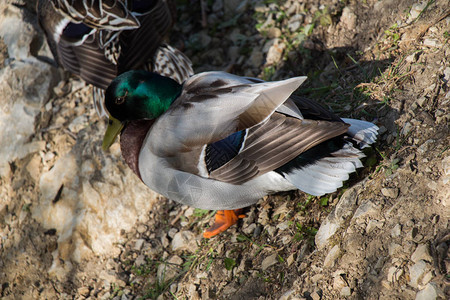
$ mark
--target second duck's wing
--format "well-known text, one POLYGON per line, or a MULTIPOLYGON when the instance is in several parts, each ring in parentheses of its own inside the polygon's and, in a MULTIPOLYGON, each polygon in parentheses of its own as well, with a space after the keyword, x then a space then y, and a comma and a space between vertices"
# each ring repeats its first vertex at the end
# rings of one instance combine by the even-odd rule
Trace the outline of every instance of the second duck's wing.
POLYGON ((127 30, 122 32, 120 36, 119 42, 121 50, 121 55, 119 59, 119 73, 121 73, 129 70, 142 68, 142 65, 153 59, 158 47, 160 47, 164 39, 172 27, 174 22, 175 14, 168 2, 166 1, 158 0, 151 8, 148 12, 139 17, 140 27, 134 30, 127 30))
POLYGON ((101 49, 99 38, 99 31, 82 23, 75 23, 70 19, 58 12, 51 1, 43 0, 39 0, 37 6, 37 10, 39 23, 46 33, 48 43, 55 58, 57 63, 72 73, 79 75, 82 79, 91 84, 104 89, 108 86, 112 79, 117 76, 117 66, 113 63, 114 59, 108 56, 108 52, 113 54, 115 43, 109 43, 108 48, 101 49))
POLYGON ((113 0, 51 0, 56 10, 61 14, 72 20, 74 23, 84 23, 94 28, 112 30, 114 31, 132 29, 139 27, 139 21, 128 8, 123 1, 113 0))
POLYGON ((120 27, 120 22, 112 20, 109 27, 103 22, 96 25, 82 16, 92 16, 108 15, 115 11, 128 11, 121 1, 82 1, 55 0, 51 1, 39 0, 37 5, 38 19, 47 36, 48 42, 57 63, 69 71, 79 75, 87 82, 97 87, 104 89, 109 85, 110 81, 120 73, 133 69, 146 69, 150 71, 159 72, 176 80, 181 83, 193 74, 192 66, 190 60, 179 51, 167 45, 162 44, 165 37, 173 25, 175 14, 171 1, 158 0, 145 2, 136 0, 127 2, 132 15, 136 13, 139 27, 120 27), (117 7, 107 8, 117 2, 117 7))

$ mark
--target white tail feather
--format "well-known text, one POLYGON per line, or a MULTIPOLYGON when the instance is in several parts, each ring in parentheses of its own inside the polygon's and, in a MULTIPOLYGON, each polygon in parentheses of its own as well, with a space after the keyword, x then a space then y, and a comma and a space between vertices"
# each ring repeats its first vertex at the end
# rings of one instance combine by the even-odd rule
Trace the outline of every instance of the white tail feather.
POLYGON ((377 138, 377 133, 379 128, 374 124, 366 121, 344 118, 342 118, 343 121, 351 125, 348 130, 347 134, 353 138, 357 142, 361 149, 367 147, 371 144, 375 142, 377 138))
POLYGON ((284 175, 286 179, 302 191, 315 196, 319 196, 336 191, 340 187, 342 186, 344 181, 348 180, 350 173, 354 172, 357 168, 361 166, 361 163, 357 157, 353 157, 353 158, 345 160, 334 161, 327 158, 327 159, 320 160, 315 163, 300 169, 298 169, 284 175))
POLYGON ((342 186, 344 181, 348 180, 349 174, 354 172, 358 168, 363 166, 360 160, 365 155, 360 151, 353 147, 352 143, 346 143, 343 148, 330 154, 330 157, 326 157, 318 160, 315 162, 300 169, 296 169, 288 173, 283 174, 286 179, 302 191, 315 196, 319 196, 336 191, 340 187, 342 186))

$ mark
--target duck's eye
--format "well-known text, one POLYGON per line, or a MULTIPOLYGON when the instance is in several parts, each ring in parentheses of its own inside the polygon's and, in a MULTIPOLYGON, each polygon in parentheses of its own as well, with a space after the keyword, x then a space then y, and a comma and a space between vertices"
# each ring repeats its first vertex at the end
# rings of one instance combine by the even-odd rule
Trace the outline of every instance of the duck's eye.
POLYGON ((116 97, 115 100, 115 104, 120 105, 124 103, 125 101, 125 97, 127 96, 122 96, 120 97, 116 97))
POLYGON ((116 97, 115 100, 115 104, 120 105, 124 103, 126 99, 128 92, 127 90, 126 90, 124 95, 119 97, 116 97))

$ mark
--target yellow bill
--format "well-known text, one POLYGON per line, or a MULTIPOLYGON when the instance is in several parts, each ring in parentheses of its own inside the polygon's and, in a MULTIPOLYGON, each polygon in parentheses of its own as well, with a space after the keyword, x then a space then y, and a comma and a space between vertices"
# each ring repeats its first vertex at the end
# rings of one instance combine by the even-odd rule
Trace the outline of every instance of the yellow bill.
POLYGON ((124 124, 120 121, 111 116, 110 115, 107 128, 103 139, 102 148, 105 151, 111 147, 115 140, 122 130, 124 126, 124 124))

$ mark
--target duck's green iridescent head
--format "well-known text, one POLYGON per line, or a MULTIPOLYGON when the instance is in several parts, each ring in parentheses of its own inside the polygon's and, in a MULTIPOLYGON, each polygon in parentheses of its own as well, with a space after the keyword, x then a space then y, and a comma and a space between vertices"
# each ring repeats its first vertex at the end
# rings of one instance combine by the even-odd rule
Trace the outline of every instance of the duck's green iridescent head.
POLYGON ((164 77, 157 74, 139 70, 133 70, 122 74, 115 78, 105 92, 105 104, 110 116, 108 127, 104 137, 102 146, 104 150, 108 149, 113 143, 115 139, 128 121, 144 119, 156 119, 166 111, 181 92, 182 86, 170 78, 164 77))
POLYGON ((170 78, 161 76, 157 74, 139 70, 132 70, 124 73, 115 78, 105 92, 105 105, 110 115, 120 121, 126 121, 142 119, 155 119, 165 112, 181 92, 181 85, 170 78))

